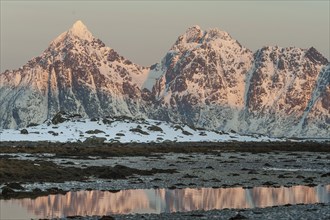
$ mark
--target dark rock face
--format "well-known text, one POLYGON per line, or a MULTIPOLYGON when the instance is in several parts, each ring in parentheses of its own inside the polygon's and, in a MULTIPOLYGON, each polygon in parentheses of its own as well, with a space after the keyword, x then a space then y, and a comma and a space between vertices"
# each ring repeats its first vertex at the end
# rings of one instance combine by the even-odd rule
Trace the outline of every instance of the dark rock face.
POLYGON ((113 116, 146 117, 162 120, 185 123, 191 126, 220 130, 233 130, 243 133, 259 133, 277 136, 326 136, 330 128, 330 63, 313 46, 307 50, 296 48, 264 47, 253 53, 231 37, 228 33, 215 29, 204 31, 197 26, 189 28, 176 42, 160 62, 148 68, 139 66, 126 59, 91 35, 86 28, 75 24, 72 28, 55 39, 44 53, 17 70, 6 71, 0 75, 0 128, 23 127, 31 123, 41 123, 48 119, 53 118, 55 125, 66 119, 55 113, 62 111, 91 118, 113 116), (80 33, 83 28, 85 34, 80 33), (145 86, 147 81, 150 86, 145 86))
POLYGON ((51 120, 54 125, 61 123, 62 123, 68 120, 68 117, 66 117, 66 113, 62 111, 58 113, 53 117, 53 119, 51 120))
POLYGON ((328 60, 321 55, 323 54, 321 54, 313 47, 309 48, 305 55, 308 59, 314 63, 319 63, 325 65, 328 63, 328 60))

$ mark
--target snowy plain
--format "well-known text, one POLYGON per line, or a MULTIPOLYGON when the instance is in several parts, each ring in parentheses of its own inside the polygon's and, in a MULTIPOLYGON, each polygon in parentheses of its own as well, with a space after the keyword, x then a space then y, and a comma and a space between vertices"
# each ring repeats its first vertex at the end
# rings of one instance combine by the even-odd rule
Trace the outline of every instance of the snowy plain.
POLYGON ((147 143, 154 142, 159 143, 168 141, 177 142, 223 142, 238 141, 247 142, 254 141, 258 142, 279 141, 284 141, 284 139, 271 138, 264 136, 257 135, 251 136, 246 136, 231 132, 208 131, 208 130, 192 128, 186 125, 180 124, 174 124, 155 120, 147 119, 132 120, 130 119, 108 121, 104 124, 104 120, 78 119, 69 119, 71 120, 55 125, 50 123, 46 123, 39 125, 25 128, 29 134, 21 134, 22 129, 6 129, 0 130, 0 141, 38 141, 63 142, 82 142, 89 138, 104 138, 104 142, 109 143, 113 142, 128 143, 134 142, 141 143, 147 143))

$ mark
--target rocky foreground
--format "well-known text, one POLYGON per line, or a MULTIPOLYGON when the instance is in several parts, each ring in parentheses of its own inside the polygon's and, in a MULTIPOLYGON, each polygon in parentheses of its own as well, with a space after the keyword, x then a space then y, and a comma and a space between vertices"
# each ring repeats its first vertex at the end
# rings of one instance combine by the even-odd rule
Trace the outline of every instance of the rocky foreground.
MULTIPOLYGON (((310 187, 318 185, 330 185, 330 143, 302 142, 255 143, 251 142, 219 143, 186 143, 134 144, 101 144, 89 145, 81 143, 68 144, 62 143, 34 142, 0 142, 0 182, 1 190, 0 199, 23 198, 29 197, 33 198, 53 194, 64 194, 69 191, 82 190, 106 190, 119 191, 125 189, 157 189, 163 188, 172 189, 209 187, 216 188, 242 187, 247 188, 258 186, 273 187, 303 185, 310 187), (73 181, 79 185, 69 184, 73 181)), ((112 215, 116 219, 134 219, 138 218, 159 219, 190 219, 194 218, 217 219, 329 219, 329 204, 316 204, 312 205, 289 205, 278 207, 259 208, 238 210, 233 209, 189 212, 185 213, 169 213, 144 215, 112 215)), ((101 216, 88 217, 84 216, 71 216, 75 219, 102 219, 101 216)), ((102 218, 111 220, 110 216, 102 218)))

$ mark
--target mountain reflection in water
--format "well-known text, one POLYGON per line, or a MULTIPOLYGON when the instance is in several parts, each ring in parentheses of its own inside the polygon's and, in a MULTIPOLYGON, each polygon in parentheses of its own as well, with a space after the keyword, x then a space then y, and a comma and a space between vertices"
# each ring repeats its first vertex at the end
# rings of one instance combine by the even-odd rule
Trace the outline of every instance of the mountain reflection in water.
MULTIPOLYGON (((124 190, 114 193, 107 191, 85 191, 69 192, 65 195, 51 195, 34 199, 23 199, 1 200, 0 204, 20 207, 15 210, 24 208, 38 217, 62 217, 76 215, 86 216, 97 215, 122 214, 141 213, 155 213, 185 211, 198 210, 205 210, 231 208, 249 208, 302 203, 306 204, 319 203, 329 203, 330 199, 330 185, 312 187, 304 186, 282 187, 278 188, 262 187, 257 187, 249 189, 244 189, 240 187, 234 188, 212 188, 190 189, 192 188, 170 190, 166 189, 148 189, 124 190)), ((1 210, 3 213, 7 210, 1 210)))

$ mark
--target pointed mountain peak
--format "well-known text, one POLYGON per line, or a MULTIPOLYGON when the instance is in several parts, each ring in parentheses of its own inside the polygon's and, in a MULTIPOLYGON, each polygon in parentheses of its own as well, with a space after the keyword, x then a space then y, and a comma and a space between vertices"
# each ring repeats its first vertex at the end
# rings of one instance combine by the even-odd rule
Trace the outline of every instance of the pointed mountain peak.
MULTIPOLYGON (((58 48, 61 44, 64 48, 67 44, 67 42, 73 42, 77 40, 77 39, 80 41, 86 41, 90 43, 94 41, 95 40, 97 40, 87 28, 81 20, 79 20, 75 22, 69 30, 64 32, 57 37, 50 43, 50 47, 54 49, 54 47, 58 48)), ((105 46, 101 41, 98 42, 100 42, 105 46)))
POLYGON ((69 29, 68 34, 71 35, 72 35, 84 40, 92 40, 94 38, 90 31, 87 28, 80 19, 73 24, 73 26, 69 29))
POLYGON ((80 20, 78 20, 73 24, 72 28, 77 29, 87 29, 87 28, 83 22, 80 20))

